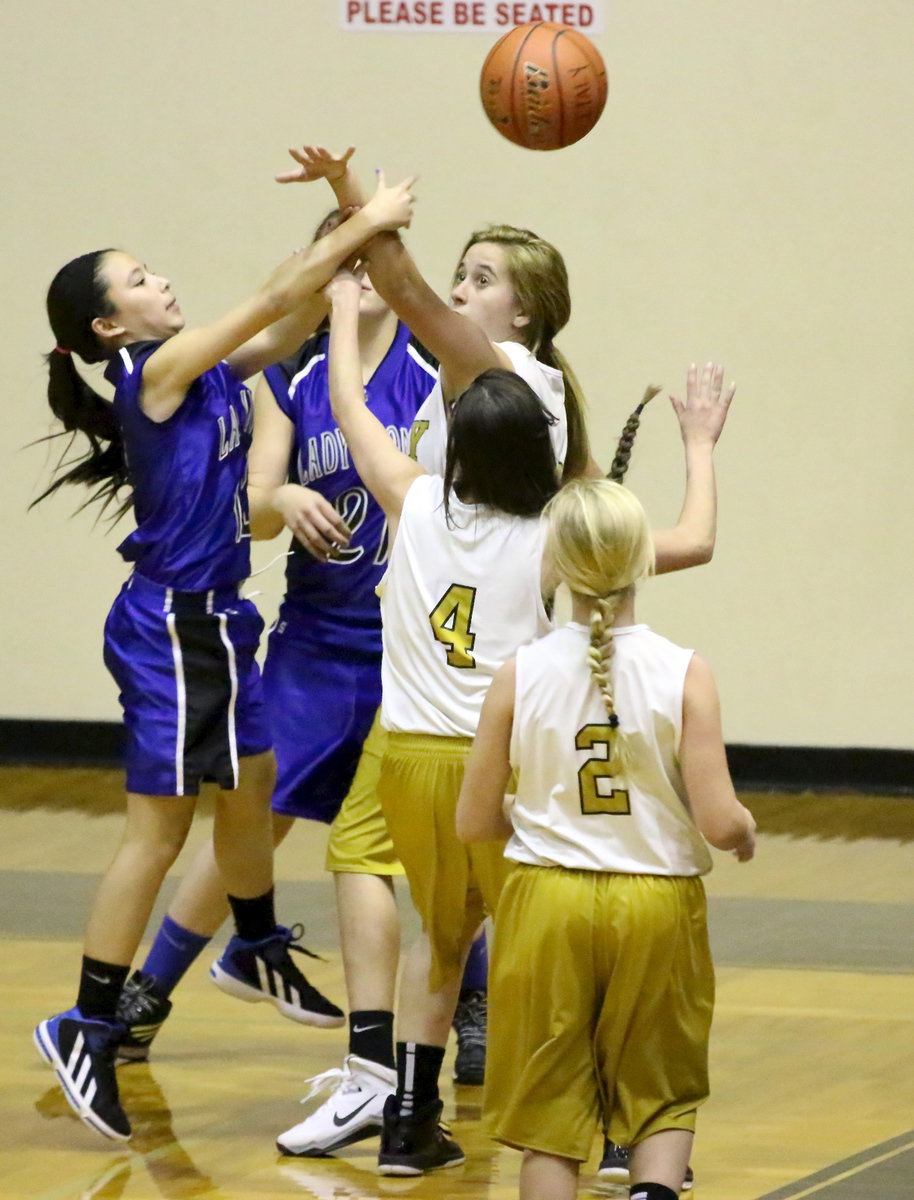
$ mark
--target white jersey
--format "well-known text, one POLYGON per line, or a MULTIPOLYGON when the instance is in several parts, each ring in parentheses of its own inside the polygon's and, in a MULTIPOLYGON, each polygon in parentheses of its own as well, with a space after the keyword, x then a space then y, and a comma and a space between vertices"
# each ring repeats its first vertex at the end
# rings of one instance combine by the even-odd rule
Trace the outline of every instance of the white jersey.
POLYGON ((572 622, 536 644, 519 649, 516 661, 516 695, 510 759, 519 776, 516 801, 510 815, 514 828, 505 856, 521 863, 610 872, 680 876, 704 875, 712 866, 709 850, 690 813, 678 761, 685 675, 693 652, 668 641, 643 625, 616 628, 612 673, 615 707, 625 733, 631 765, 626 777, 609 777, 605 769, 609 731, 606 710, 588 667, 589 629, 572 622))
POLYGON ((440 476, 422 475, 411 484, 404 501, 386 575, 378 589, 381 600, 383 649, 381 725, 392 731, 468 737, 475 735, 482 703, 496 669, 520 646, 550 630, 540 591, 541 519, 512 517, 450 498, 450 526, 443 505, 443 481, 440 476))
MULTIPOLYGON (((545 407, 555 419, 550 432, 557 465, 561 468, 567 454, 567 423, 564 400, 564 381, 561 371, 541 363, 523 344, 509 341, 496 344, 498 348, 507 354, 516 373, 527 382, 545 407)), ((416 414, 411 431, 411 449, 420 464, 431 474, 444 476, 447 436, 447 414, 440 378, 416 414)))

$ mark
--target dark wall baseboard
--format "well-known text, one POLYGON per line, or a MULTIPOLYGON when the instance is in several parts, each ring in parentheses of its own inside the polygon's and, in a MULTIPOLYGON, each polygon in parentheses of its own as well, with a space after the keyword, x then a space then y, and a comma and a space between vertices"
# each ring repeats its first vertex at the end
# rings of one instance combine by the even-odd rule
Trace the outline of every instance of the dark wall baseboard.
POLYGON ((124 729, 120 723, 97 721, 75 721, 28 719, 0 719, 0 765, 21 765, 113 768, 121 766, 124 742, 124 729))
MULTIPOLYGON (((844 791, 894 795, 914 795, 914 750, 845 747, 839 748, 734 744, 727 747, 728 760, 735 784, 741 790, 844 791)), ((0 764, 112 768, 120 766, 123 747, 123 728, 118 722, 0 719, 0 764)))
POLYGON ((914 751, 887 748, 773 746, 734 744, 727 746, 727 755, 732 777, 737 788, 744 791, 758 790, 801 791, 805 790, 855 792, 884 795, 914 796, 914 751))

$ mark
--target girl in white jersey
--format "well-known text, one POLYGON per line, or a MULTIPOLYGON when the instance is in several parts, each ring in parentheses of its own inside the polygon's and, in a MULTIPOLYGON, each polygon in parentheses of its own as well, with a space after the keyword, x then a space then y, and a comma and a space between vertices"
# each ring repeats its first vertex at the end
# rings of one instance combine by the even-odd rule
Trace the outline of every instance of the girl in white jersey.
MULTIPOLYGON (((581 387, 554 341, 571 317, 571 302, 567 270, 559 250, 533 232, 508 225, 491 225, 470 235, 461 252, 447 303, 427 284, 400 238, 393 234, 375 238, 368 249, 368 271, 376 290, 440 363, 440 380, 418 413, 413 427, 411 452, 429 472, 443 475, 448 411, 473 380, 483 371, 500 367, 518 373, 557 419, 550 432, 563 479, 585 475, 599 477, 604 473, 592 457, 585 424, 581 387)), ((653 532, 657 574, 706 563, 712 555, 716 530, 716 495, 712 456, 734 390, 722 388, 722 372, 709 364, 701 373, 693 366, 689 374, 689 404, 674 403, 685 443, 687 477, 683 507, 675 527, 653 532), (690 403, 699 393, 706 398, 713 392, 710 407, 690 403)), ((299 168, 276 176, 281 183, 328 179, 341 209, 361 205, 365 194, 349 166, 352 149, 335 156, 321 146, 289 150, 299 168)))
POLYGON ((431 475, 395 446, 365 403, 356 347, 359 280, 341 272, 328 290, 332 301, 330 356, 331 404, 360 476, 385 511, 391 532, 390 566, 381 587, 383 638, 381 723, 390 732, 379 784, 381 806, 423 924, 423 934, 406 959, 398 1016, 397 1094, 386 1102, 379 1165, 384 1174, 414 1174, 464 1161, 461 1151, 439 1126, 438 1078, 467 950, 486 911, 493 910, 506 869, 499 845, 466 850, 455 840, 454 812, 462 771, 487 686, 497 668, 520 644, 546 632, 549 623, 540 594, 541 510, 558 485, 550 432, 554 419, 525 382, 507 370, 486 371, 462 396, 450 422, 445 476, 431 475))
POLYGON ((614 1142, 631 1146, 631 1197, 641 1200, 674 1200, 685 1178, 698 1105, 707 1097, 707 1050, 714 986, 701 877, 712 865, 704 839, 746 861, 754 852, 754 820, 735 795, 726 764, 715 684, 705 662, 634 621, 634 583, 652 570, 653 554, 645 514, 631 492, 609 481, 581 480, 568 483, 547 507, 546 562, 572 592, 573 620, 537 643, 523 647, 499 670, 488 692, 457 808, 457 833, 467 843, 510 837, 505 854, 514 866, 501 894, 490 988, 493 994, 485 1118, 493 1137, 525 1151, 520 1184, 521 1200, 572 1200, 579 1170, 601 1119, 614 1142), (506 817, 503 806, 512 770, 516 773, 516 797, 506 817))

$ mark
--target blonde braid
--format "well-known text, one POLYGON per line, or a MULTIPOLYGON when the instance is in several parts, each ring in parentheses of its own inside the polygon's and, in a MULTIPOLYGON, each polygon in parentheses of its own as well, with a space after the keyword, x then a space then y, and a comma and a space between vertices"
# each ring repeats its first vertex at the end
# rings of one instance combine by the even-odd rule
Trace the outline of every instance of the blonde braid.
POLYGON ((622 600, 622 591, 594 599, 590 620, 590 644, 587 655, 591 677, 601 694, 608 717, 608 723, 614 734, 609 745, 608 770, 615 775, 623 773, 625 759, 624 736, 621 732, 615 706, 612 682, 612 665, 615 647, 613 628, 615 617, 622 600))

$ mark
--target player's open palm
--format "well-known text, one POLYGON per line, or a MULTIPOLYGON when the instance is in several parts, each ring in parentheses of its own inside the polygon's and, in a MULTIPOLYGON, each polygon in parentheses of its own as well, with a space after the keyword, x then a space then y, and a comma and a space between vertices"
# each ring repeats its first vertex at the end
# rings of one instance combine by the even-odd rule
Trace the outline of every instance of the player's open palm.
POLYGON ((679 421, 684 441, 707 440, 714 444, 718 439, 725 423, 730 404, 735 393, 735 385, 731 383, 725 390, 723 383, 724 369, 722 365, 708 362, 701 370, 694 362, 688 370, 685 400, 671 395, 670 400, 679 421))
POLYGON ((354 146, 339 154, 334 154, 322 146, 304 145, 301 149, 289 148, 289 153, 299 166, 295 169, 275 175, 276 182, 285 183, 310 182, 320 179, 327 179, 330 183, 345 176, 349 161, 355 150, 354 146))

